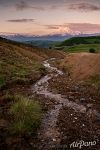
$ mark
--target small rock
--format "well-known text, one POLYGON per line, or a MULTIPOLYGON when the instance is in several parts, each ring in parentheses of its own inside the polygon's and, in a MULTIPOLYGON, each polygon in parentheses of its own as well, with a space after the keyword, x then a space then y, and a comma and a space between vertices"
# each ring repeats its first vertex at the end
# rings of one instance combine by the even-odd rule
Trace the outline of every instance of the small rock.
POLYGON ((93 105, 91 104, 87 104, 87 105, 88 108, 92 108, 93 105))
POLYGON ((87 99, 84 98, 80 98, 80 101, 83 102, 87 99))
POLYGON ((76 117, 73 119, 77 120, 79 118, 76 117))
POLYGON ((82 124, 83 128, 85 125, 86 124, 82 124))
POLYGON ((79 111, 82 113, 86 113, 86 108, 84 108, 79 111))
POLYGON ((71 99, 74 99, 74 96, 70 96, 67 98, 71 99))
POLYGON ((44 142, 43 138, 41 141, 42 142, 44 142))
POLYGON ((56 142, 56 139, 53 139, 54 142, 56 142))

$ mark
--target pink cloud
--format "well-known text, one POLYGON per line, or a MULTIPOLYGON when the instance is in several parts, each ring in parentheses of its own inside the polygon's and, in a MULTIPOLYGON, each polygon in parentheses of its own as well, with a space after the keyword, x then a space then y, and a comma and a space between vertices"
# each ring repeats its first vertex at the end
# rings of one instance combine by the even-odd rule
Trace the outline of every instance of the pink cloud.
POLYGON ((56 30, 54 31, 59 32, 59 30, 63 32, 73 32, 71 33, 75 32, 90 33, 96 33, 94 32, 98 33, 96 32, 100 33, 100 24, 96 24, 86 23, 64 23, 66 24, 58 25, 45 25, 45 27, 49 30, 56 30))

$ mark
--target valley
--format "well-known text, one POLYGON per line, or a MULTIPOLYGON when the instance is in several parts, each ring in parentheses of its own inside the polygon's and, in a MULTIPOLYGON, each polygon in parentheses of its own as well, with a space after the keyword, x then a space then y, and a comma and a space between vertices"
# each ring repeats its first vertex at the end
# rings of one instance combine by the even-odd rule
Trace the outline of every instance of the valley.
POLYGON ((0 0, 0 150, 100 150, 100 0, 0 0))
POLYGON ((94 53, 85 52, 67 53, 61 50, 45 49, 37 47, 0 38, 0 149, 4 149, 13 150, 17 149, 28 150, 36 150, 71 149, 79 149, 78 145, 76 143, 76 147, 77 148, 73 147, 73 142, 94 142, 95 144, 90 146, 86 145, 81 145, 82 150, 90 149, 88 150, 99 150, 100 130, 100 67, 100 55, 98 52, 94 53))
POLYGON ((91 48, 95 49, 95 51, 99 53, 100 51, 100 36, 90 36, 90 37, 88 36, 86 37, 73 37, 69 39, 63 41, 55 45, 55 49, 62 50, 69 53, 74 52, 74 53, 77 52, 88 52, 90 48, 91 50, 91 48))

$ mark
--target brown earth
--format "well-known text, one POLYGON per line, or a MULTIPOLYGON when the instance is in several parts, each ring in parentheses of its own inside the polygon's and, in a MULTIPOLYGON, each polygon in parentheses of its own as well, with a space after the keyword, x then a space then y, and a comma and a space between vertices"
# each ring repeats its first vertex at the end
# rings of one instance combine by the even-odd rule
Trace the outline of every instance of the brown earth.
POLYGON ((65 98, 69 99, 69 100, 77 103, 81 103, 85 105, 90 104, 90 102, 93 106, 92 107, 96 109, 100 112, 100 86, 93 84, 84 82, 80 83, 75 82, 69 78, 67 78, 69 77, 65 75, 63 76, 59 76, 50 80, 49 81, 49 86, 50 84, 49 90, 52 91, 54 92, 52 93, 58 93, 64 95, 65 98))
POLYGON ((89 116, 89 114, 82 114, 78 112, 76 112, 72 109, 65 107, 63 107, 60 112, 58 119, 58 124, 61 135, 61 140, 62 150, 64 146, 67 146, 66 150, 68 149, 73 150, 78 150, 80 149, 79 145, 76 145, 76 147, 71 143, 75 142, 79 143, 81 140, 85 142, 91 142, 95 141, 97 143, 94 145, 89 145, 85 146, 84 144, 81 148, 83 150, 99 150, 100 146, 99 144, 100 136, 100 131, 99 122, 97 122, 93 116, 89 116))
POLYGON ((76 80, 80 80, 85 79, 91 76, 93 76, 97 74, 100 75, 100 54, 98 53, 99 54, 89 53, 85 53, 81 52, 83 53, 71 53, 66 56, 64 60, 60 63, 60 67, 63 68, 66 72, 70 72, 69 73, 72 78, 76 80))
MULTIPOLYGON (((94 146, 87 146, 89 147, 82 146, 81 150, 99 150, 100 146, 99 144, 100 142, 100 87, 96 85, 88 84, 84 83, 78 83, 72 80, 66 76, 59 76, 49 81, 49 90, 56 94, 57 93, 61 94, 64 98, 70 100, 68 101, 74 102, 80 105, 82 104, 83 105, 86 107, 86 113, 81 113, 77 111, 75 111, 71 108, 65 106, 61 108, 58 118, 57 125, 59 129, 60 135, 60 139, 61 141, 59 146, 58 144, 58 148, 62 150, 62 149, 67 150, 67 149, 76 150, 74 149, 78 150, 81 148, 71 146, 71 149, 70 146, 73 142, 78 142, 78 143, 82 140, 85 142, 89 142, 96 141, 96 145, 94 146), (98 117, 91 113, 91 110, 95 110, 99 112, 99 113, 98 117)), ((56 146, 55 149, 57 148, 56 146)))
MULTIPOLYGON (((9 109, 9 105, 11 101, 4 96, 8 94, 13 95, 21 94, 27 97, 34 98, 38 100, 42 104, 43 108, 43 112, 47 111, 48 109, 52 109, 55 105, 55 100, 47 98, 41 95, 33 95, 31 89, 31 85, 37 81, 42 76, 47 73, 45 69, 42 65, 41 62, 46 59, 53 57, 60 58, 64 58, 65 54, 63 52, 41 49, 34 47, 26 46, 22 44, 9 43, 4 41, 5 42, 0 42, 0 66, 1 80, 3 76, 7 78, 7 84, 0 89, 0 118, 1 116, 0 123, 0 149, 2 150, 6 149, 11 150, 9 149, 15 150, 19 149, 26 150, 34 150, 39 149, 38 145, 40 145, 36 134, 33 133, 29 138, 29 136, 17 137, 10 136, 7 132, 7 127, 9 122, 7 118, 7 110, 9 109), (14 77, 14 81, 13 78, 13 72, 15 72, 14 77), (12 74, 10 73, 12 70, 12 74)), ((66 73, 64 76, 59 76, 49 81, 49 89, 54 93, 59 93, 63 95, 71 101, 81 104, 85 105, 88 113, 91 109, 95 109, 100 113, 100 87, 94 84, 83 84, 77 82, 77 78, 84 80, 92 75, 99 74, 100 72, 100 68, 97 67, 100 65, 100 54, 80 53, 82 54, 68 54, 65 59, 63 59, 53 64, 59 66, 59 63, 62 70, 63 68, 66 73)), ((100 137, 100 118, 93 118, 95 117, 88 114, 90 113, 82 114, 76 112, 72 109, 66 107, 62 107, 59 114, 57 123, 61 136, 61 145, 69 145, 74 140, 81 141, 79 140, 89 141, 98 140, 100 137)), ((90 150, 99 150, 99 146, 95 147, 90 148, 90 150)))
POLYGON ((86 108, 86 113, 82 114, 79 112, 77 112, 72 109, 65 106, 61 108, 58 118, 57 127, 58 125, 61 139, 60 145, 58 145, 59 149, 64 149, 79 150, 79 147, 71 147, 70 149, 70 145, 74 142, 79 142, 82 140, 85 142, 89 142, 96 141, 96 145, 94 146, 82 146, 81 150, 87 150, 85 149, 94 150, 98 150, 100 149, 100 96, 100 66, 100 54, 95 54, 85 53, 77 54, 68 54, 64 60, 58 61, 57 66, 66 72, 62 76, 54 77, 53 79, 49 80, 49 90, 56 94, 57 93, 61 94, 62 96, 70 101, 72 101, 76 103, 84 105, 86 108), (90 113, 91 111, 91 110, 95 110, 99 113, 98 117, 90 113), (90 77, 94 77, 94 79, 92 78, 90 77), (59 66, 60 63, 60 67, 59 66))

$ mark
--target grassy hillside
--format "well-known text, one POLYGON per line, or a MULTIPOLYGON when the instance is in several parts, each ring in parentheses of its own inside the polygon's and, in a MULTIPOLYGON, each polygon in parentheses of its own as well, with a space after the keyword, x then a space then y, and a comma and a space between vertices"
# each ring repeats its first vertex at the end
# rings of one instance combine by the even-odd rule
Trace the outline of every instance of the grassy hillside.
POLYGON ((1 39, 0 42, 0 88, 8 83, 17 82, 26 82, 32 80, 36 79, 34 78, 41 74, 41 69, 43 69, 43 67, 39 62, 38 64, 36 60, 40 59, 41 60, 43 58, 41 53, 40 57, 39 55, 31 51, 35 50, 36 49, 28 48, 27 46, 15 43, 10 42, 3 39, 1 39), (32 76, 32 75, 34 71, 34 76, 32 76), (38 74, 37 72, 38 70, 38 74))
POLYGON ((78 44, 80 45, 70 46, 64 47, 64 51, 67 52, 88 52, 90 48, 91 49, 92 48, 96 50, 96 52, 100 52, 100 44, 78 44))
POLYGON ((65 51, 66 52, 88 52, 89 50, 89 49, 93 48, 98 52, 100 52, 100 36, 93 36, 89 37, 74 37, 64 41, 58 45, 57 44, 56 50, 58 47, 59 51, 61 49, 65 51))
POLYGON ((100 36, 93 36, 89 37, 74 37, 67 40, 66 40, 59 45, 63 46, 71 46, 81 44, 100 44, 100 36))
POLYGON ((59 42, 54 41, 44 40, 36 40, 34 41, 29 41, 25 42, 25 43, 37 46, 41 48, 47 48, 52 47, 59 42))
POLYGON ((40 76, 45 72, 45 70, 42 64, 40 63, 44 60, 49 58, 50 57, 59 57, 64 55, 60 52, 50 51, 45 49, 41 49, 36 47, 33 47, 29 45, 19 43, 11 41, 1 38, 0 39, 0 88, 8 83, 16 82, 19 83, 19 82, 24 83, 35 81, 40 76))
MULTIPOLYGON (((24 144, 21 144, 21 146, 16 149, 20 149, 26 149, 26 145, 31 141, 35 142, 33 139, 36 135, 38 129, 41 123, 41 118, 44 112, 44 110, 45 104, 39 101, 39 98, 35 97, 32 88, 33 84, 38 80, 44 75, 48 72, 46 70, 45 68, 42 64, 43 60, 48 59, 54 57, 60 58, 65 57, 63 53, 59 51, 50 50, 46 49, 38 48, 34 46, 23 44, 0 38, 0 149, 15 149, 15 147, 19 146, 22 141, 24 141, 24 144), (26 136, 29 141, 26 142, 25 138, 26 136)), ((31 149, 30 148, 30 145, 29 145, 27 149, 31 149)), ((44 98, 43 99, 45 102, 44 98)))

